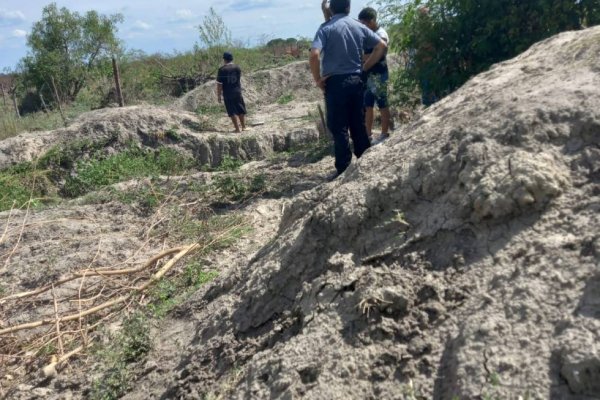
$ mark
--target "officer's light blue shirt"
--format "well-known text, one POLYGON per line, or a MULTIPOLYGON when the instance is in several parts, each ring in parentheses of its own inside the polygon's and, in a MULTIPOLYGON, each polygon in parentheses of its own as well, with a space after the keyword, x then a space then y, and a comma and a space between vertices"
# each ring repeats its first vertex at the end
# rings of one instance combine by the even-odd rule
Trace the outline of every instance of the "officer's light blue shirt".
POLYGON ((321 25, 315 37, 311 48, 321 50, 321 76, 360 73, 362 72, 362 56, 364 48, 374 48, 382 39, 370 29, 358 21, 345 14, 336 14, 327 22, 321 25))

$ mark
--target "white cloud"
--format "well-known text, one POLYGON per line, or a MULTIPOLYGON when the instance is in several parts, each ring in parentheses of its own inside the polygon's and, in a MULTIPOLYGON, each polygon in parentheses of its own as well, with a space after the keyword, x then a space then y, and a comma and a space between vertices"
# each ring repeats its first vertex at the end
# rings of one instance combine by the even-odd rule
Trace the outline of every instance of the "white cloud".
POLYGON ((137 30, 148 30, 152 28, 153 27, 149 24, 145 22, 140 20, 136 20, 134 24, 133 23, 133 28, 137 30))
POLYGON ((195 19, 196 17, 192 11, 188 9, 180 9, 175 11, 175 14, 178 20, 188 20, 195 19))
POLYGON ((27 31, 19 29, 16 29, 12 31, 12 33, 11 37, 15 38, 19 38, 24 37, 27 35, 27 31))
POLYGON ((26 19, 24 13, 19 10, 12 10, 0 9, 0 26, 11 26, 25 21, 26 19))

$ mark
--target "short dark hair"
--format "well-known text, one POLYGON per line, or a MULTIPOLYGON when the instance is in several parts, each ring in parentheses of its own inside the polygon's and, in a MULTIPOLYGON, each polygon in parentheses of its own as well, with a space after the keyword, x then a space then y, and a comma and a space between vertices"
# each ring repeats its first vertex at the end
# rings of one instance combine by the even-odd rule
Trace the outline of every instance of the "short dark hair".
POLYGON ((370 21, 375 21, 377 18, 377 14, 376 10, 370 7, 365 7, 367 8, 362 9, 359 14, 358 17, 359 20, 370 21))
POLYGON ((233 55, 229 52, 224 52, 223 57, 224 60, 228 62, 234 61, 233 60, 233 55))
POLYGON ((348 13, 348 10, 350 6, 350 0, 330 0, 330 4, 329 7, 333 14, 346 13, 348 13))

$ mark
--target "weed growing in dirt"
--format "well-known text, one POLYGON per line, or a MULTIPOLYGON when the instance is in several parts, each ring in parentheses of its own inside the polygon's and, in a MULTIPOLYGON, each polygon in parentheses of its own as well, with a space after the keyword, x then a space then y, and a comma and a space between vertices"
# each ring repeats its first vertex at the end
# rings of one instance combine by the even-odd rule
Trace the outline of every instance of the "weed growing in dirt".
POLYGON ((141 313, 136 313, 124 321, 121 331, 113 337, 109 344, 105 348, 96 348, 96 354, 102 362, 103 366, 102 377, 93 382, 90 398, 94 400, 110 400, 120 398, 128 389, 130 374, 128 370, 128 364, 140 361, 151 349, 150 327, 150 323, 147 317, 141 313))
POLYGON ((182 274, 173 279, 163 279, 156 285, 150 293, 150 302, 148 305, 148 309, 153 317, 162 318, 168 314, 172 309, 181 304, 186 300, 201 286, 211 281, 218 276, 218 272, 214 271, 207 271, 199 261, 194 261, 186 266, 182 274))
POLYGON ((293 94, 289 93, 288 94, 284 94, 280 96, 277 100, 277 103, 281 105, 284 105, 289 103, 294 100, 294 98, 293 94))
POLYGON ((179 133, 178 134, 177 126, 174 126, 169 129, 165 131, 165 136, 175 142, 179 142, 181 141, 181 137, 179 133))
POLYGON ((231 202, 242 202, 256 195, 263 193, 267 190, 267 182, 265 174, 260 174, 252 177, 236 175, 216 176, 214 183, 214 187, 221 196, 221 199, 231 202))
POLYGON ((220 165, 214 170, 219 171, 235 171, 239 169, 244 163, 243 161, 232 157, 228 155, 225 155, 221 161, 220 165))

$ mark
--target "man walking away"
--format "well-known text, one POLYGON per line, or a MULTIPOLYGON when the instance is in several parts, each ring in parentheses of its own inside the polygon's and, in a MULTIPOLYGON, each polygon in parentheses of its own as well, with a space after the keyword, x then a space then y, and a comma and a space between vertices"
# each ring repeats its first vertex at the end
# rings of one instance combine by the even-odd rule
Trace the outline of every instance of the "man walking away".
MULTIPOLYGON (((377 141, 381 141, 389 137, 390 118, 390 112, 388 106, 388 97, 387 84, 389 77, 389 73, 385 55, 367 72, 365 97, 364 99, 366 126, 369 138, 372 138, 372 129, 374 118, 374 105, 377 103, 381 116, 381 135, 377 141)), ((375 9, 368 7, 362 10, 358 15, 359 21, 377 34, 382 40, 389 44, 389 40, 387 32, 377 24, 377 13, 375 9)), ((365 48, 365 57, 367 57, 373 52, 373 48, 365 48)))
POLYGON ((241 69, 237 65, 233 63, 233 55, 226 51, 223 55, 224 65, 219 68, 217 78, 217 90, 218 102, 221 103, 223 97, 227 113, 233 123, 236 134, 246 129, 245 122, 246 108, 242 94, 241 81, 241 69))
POLYGON ((334 139, 336 173, 330 177, 334 179, 346 170, 352 159, 348 134, 349 129, 354 146, 354 153, 358 159, 370 146, 365 124, 363 105, 364 99, 364 88, 361 76, 363 70, 369 70, 385 53, 387 45, 378 35, 359 22, 349 17, 350 7, 350 0, 331 0, 329 8, 333 15, 330 20, 321 25, 312 44, 310 56, 310 65, 312 74, 317 86, 324 91, 327 110, 327 125, 334 139), (362 66, 362 54, 364 48, 373 48, 373 51, 362 66))

